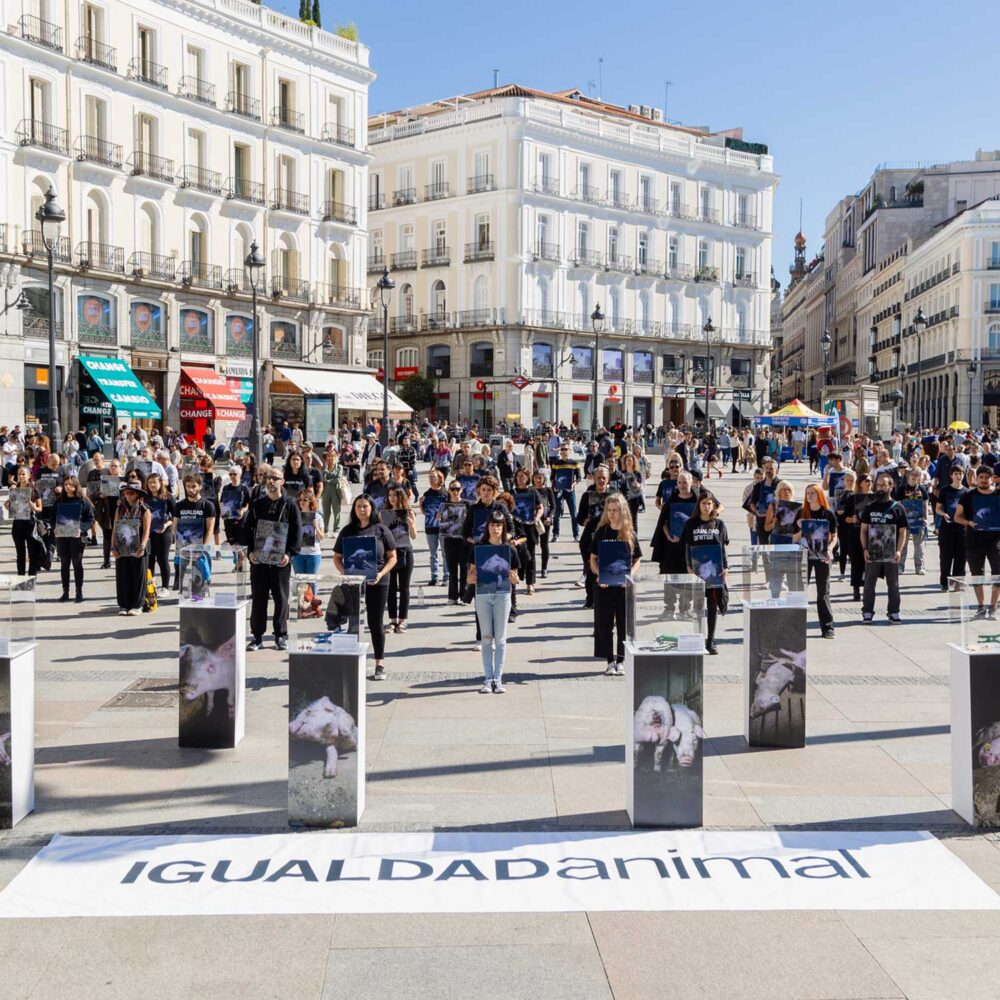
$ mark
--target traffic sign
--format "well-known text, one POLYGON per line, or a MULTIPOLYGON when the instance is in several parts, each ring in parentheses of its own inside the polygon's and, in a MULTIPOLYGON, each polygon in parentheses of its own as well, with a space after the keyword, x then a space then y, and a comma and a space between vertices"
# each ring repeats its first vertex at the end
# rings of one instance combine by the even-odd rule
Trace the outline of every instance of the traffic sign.
POLYGON ((526 377, 520 374, 518 374, 512 379, 511 384, 520 391, 527 387, 530 383, 526 377))
POLYGON ((485 390, 486 384, 484 380, 478 380, 476 383, 476 389, 481 392, 485 390))

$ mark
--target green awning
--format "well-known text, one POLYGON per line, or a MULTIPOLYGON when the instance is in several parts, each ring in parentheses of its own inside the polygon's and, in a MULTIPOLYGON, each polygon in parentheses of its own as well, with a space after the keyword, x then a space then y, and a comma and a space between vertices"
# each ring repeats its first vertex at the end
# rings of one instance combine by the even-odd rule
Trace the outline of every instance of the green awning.
POLYGON ((161 410, 140 382, 130 367, 121 359, 95 356, 79 356, 80 363, 103 394, 119 416, 154 419, 162 417, 161 410))

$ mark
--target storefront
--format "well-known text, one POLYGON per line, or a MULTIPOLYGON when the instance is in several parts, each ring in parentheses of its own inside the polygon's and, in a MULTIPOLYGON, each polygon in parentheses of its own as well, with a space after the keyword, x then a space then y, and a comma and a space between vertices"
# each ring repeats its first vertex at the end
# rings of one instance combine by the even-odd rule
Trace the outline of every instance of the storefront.
POLYGON ((554 421, 554 415, 552 401, 552 394, 548 392, 532 392, 532 420, 535 425, 554 421))
POLYGON ((238 391, 234 391, 227 376, 217 372, 211 368, 185 365, 181 367, 180 396, 180 431, 201 443, 210 429, 219 443, 228 443, 235 437, 245 437, 249 430, 248 413, 238 391))
MULTIPOLYGON (((49 424, 49 410, 50 392, 49 367, 40 365, 24 364, 24 426, 47 428, 49 424)), ((57 400, 63 397, 63 382, 62 367, 56 367, 56 380, 57 400)))
POLYGON ((77 382, 79 389, 79 425, 86 430, 96 427, 105 442, 112 441, 118 425, 146 420, 161 420, 162 411, 127 363, 115 357, 80 356, 77 382))
POLYGON ((573 426, 583 430, 589 430, 592 424, 592 399, 591 395, 585 394, 573 394, 572 401, 571 422, 573 426))

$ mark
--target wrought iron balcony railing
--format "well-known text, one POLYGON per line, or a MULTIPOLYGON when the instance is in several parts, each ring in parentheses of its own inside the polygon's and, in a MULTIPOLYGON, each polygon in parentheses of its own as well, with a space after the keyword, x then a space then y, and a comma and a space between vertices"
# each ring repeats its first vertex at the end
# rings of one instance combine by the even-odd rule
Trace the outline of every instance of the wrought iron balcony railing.
POLYGON ((424 185, 424 200, 429 201, 438 200, 449 197, 450 191, 450 184, 446 181, 440 181, 424 185))
POLYGON ((151 85, 161 89, 167 90, 167 68, 152 61, 141 57, 134 57, 130 62, 128 68, 128 77, 151 85))
POLYGON ((77 266, 82 270, 94 270, 115 273, 125 273, 125 259, 124 248, 108 244, 89 241, 77 243, 76 252, 76 258, 77 266))
POLYGON ((417 268, 417 254, 415 250, 406 250, 391 254, 390 263, 391 270, 405 270, 417 268))
POLYGON ((558 196, 560 192, 559 178, 548 176, 541 177, 536 177, 533 183, 532 187, 535 192, 550 195, 558 196))
POLYGON ((231 91, 227 93, 226 106, 227 111, 255 121, 261 121, 261 104, 260 100, 240 91, 231 91))
POLYGON ((76 147, 76 153, 78 161, 85 161, 99 164, 116 169, 121 169, 123 162, 123 153, 122 146, 97 137, 84 135, 77 138, 76 147))
POLYGON ((559 262, 560 258, 560 248, 558 244, 541 241, 536 241, 532 251, 532 255, 535 260, 543 260, 553 262, 559 262))
POLYGON ((414 204, 417 200, 417 195, 416 188, 412 187, 394 190, 392 201, 393 207, 414 204))
POLYGON ((15 131, 16 140, 19 146, 39 148, 63 155, 68 155, 68 132, 64 129, 46 122, 35 119, 24 119, 15 131))
POLYGON ((304 114, 286 106, 279 106, 272 109, 271 116, 271 125, 301 134, 305 133, 304 120, 304 114))
POLYGON ((183 285, 199 287, 217 290, 223 290, 223 270, 221 266, 208 264, 198 260, 188 260, 182 262, 180 269, 180 278, 183 285))
POLYGON ((437 246, 421 251, 421 266, 425 267, 446 266, 450 264, 451 260, 451 254, 449 246, 437 246))
POLYGON ((99 66, 117 72, 117 53, 115 48, 89 35, 82 35, 77 39, 76 48, 77 58, 90 64, 99 66))
MULTIPOLYGON (((47 252, 40 230, 30 230, 22 232, 22 253, 33 259, 47 259, 47 252)), ((55 263, 71 264, 70 242, 68 236, 63 236, 51 241, 53 249, 53 259, 55 263)))
POLYGON ((178 177, 178 183, 181 188, 189 188, 215 195, 222 195, 222 181, 221 176, 218 172, 192 165, 184 165, 178 177))
POLYGON ((309 195, 292 190, 281 188, 272 189, 270 200, 271 209, 302 215, 309 215, 309 195))
POLYGON ((369 255, 367 259, 367 273, 381 272, 387 265, 387 259, 384 252, 379 251, 369 255))
POLYGON ((313 287, 313 300, 317 305, 343 308, 358 309, 362 308, 362 301, 363 291, 359 288, 335 284, 315 283, 313 287))
POLYGON ((352 206, 335 201, 329 200, 323 203, 322 214, 323 221, 330 221, 352 226, 357 226, 357 210, 352 206))
POLYGON ((570 254, 570 264, 576 267, 587 267, 601 269, 604 265, 603 252, 581 248, 578 248, 570 254))
POLYGON ((216 103, 216 89, 215 85, 192 75, 188 75, 181 78, 179 82, 179 95, 214 107, 216 103))
POLYGON ((272 298, 283 298, 299 302, 308 303, 310 297, 309 282, 305 280, 278 275, 274 275, 271 279, 270 287, 272 298))
POLYGON ((464 262, 488 261, 495 260, 495 244, 491 241, 479 241, 465 245, 464 262))
POLYGON ((467 186, 467 193, 472 194, 481 193, 495 190, 495 185, 494 176, 491 172, 486 174, 476 175, 468 179, 467 186))
POLYGON ((224 186, 224 194, 227 199, 236 200, 252 204, 263 206, 266 202, 263 183, 242 177, 229 177, 224 186))
POLYGON ((174 183, 175 173, 174 161, 139 149, 133 152, 126 164, 128 170, 134 176, 143 176, 166 183, 174 183))
POLYGON ((327 123, 322 127, 320 138, 324 141, 347 147, 354 147, 355 143, 355 130, 335 123, 327 123))
POLYGON ((171 282, 176 281, 176 263, 174 258, 158 254, 137 251, 130 255, 126 267, 127 273, 137 280, 151 280, 171 282))
POLYGON ((385 197, 384 193, 370 193, 368 197, 368 207, 369 211, 377 211, 385 208, 385 197))
POLYGON ((23 15, 17 21, 17 32, 21 38, 61 52, 63 48, 62 36, 63 32, 61 27, 33 15, 23 15))

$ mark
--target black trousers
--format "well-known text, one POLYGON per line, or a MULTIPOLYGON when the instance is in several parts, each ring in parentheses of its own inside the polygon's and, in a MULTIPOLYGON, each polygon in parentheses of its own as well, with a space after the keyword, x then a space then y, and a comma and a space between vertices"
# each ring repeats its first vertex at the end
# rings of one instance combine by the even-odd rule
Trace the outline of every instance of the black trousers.
POLYGON ((445 561, 449 575, 448 590, 448 600, 457 601, 465 587, 468 569, 468 547, 463 537, 443 536, 442 541, 445 561))
POLYGON ((33 539, 33 520, 13 520, 12 525, 12 536, 15 546, 17 574, 21 576, 25 575, 27 563, 27 574, 37 576, 39 569, 39 545, 33 539))
POLYGON ((809 564, 814 573, 816 588, 817 609, 820 625, 824 627, 833 625, 833 618, 830 600, 829 583, 831 564, 820 560, 809 560, 809 564))
POLYGON ((83 557, 84 547, 82 538, 56 538, 56 548, 60 563, 61 578, 63 593, 68 595, 70 584, 70 569, 72 565, 75 586, 77 593, 82 592, 84 574, 83 563, 83 557))
POLYGON ((547 526, 544 531, 539 534, 539 547, 541 555, 541 571, 546 572, 548 567, 550 552, 549 547, 550 541, 551 527, 547 526))
POLYGON ((150 534, 149 547, 149 567, 155 578, 158 565, 160 573, 162 588, 169 588, 171 576, 170 552, 172 544, 172 533, 169 528, 161 532, 150 534))
POLYGON ((389 588, 385 585, 376 585, 372 586, 365 584, 365 602, 368 628, 372 643, 374 659, 379 662, 384 658, 385 648, 385 639, 384 620, 389 588))
POLYGON ((942 522, 939 529, 938 539, 940 566, 940 586, 947 586, 949 576, 964 576, 966 567, 965 528, 951 523, 942 522))
POLYGON ((111 551, 113 540, 113 528, 106 528, 102 525, 101 529, 102 533, 103 547, 103 564, 105 567, 111 564, 111 551))
POLYGON ((536 580, 536 551, 538 543, 538 534, 536 529, 526 530, 526 541, 524 545, 518 547, 518 552, 523 562, 521 574, 525 583, 533 586, 536 580))
POLYGON ((141 557, 129 556, 119 556, 115 565, 117 603, 121 610, 141 609, 143 605, 146 583, 147 555, 141 557))
POLYGON ((706 640, 714 640, 716 630, 719 608, 719 604, 722 593, 721 588, 710 588, 705 590, 705 600, 707 632, 706 640))
POLYGON ((388 595, 388 608, 390 620, 407 620, 410 600, 410 584, 414 563, 414 553, 412 548, 396 548, 396 555, 397 559, 396 564, 389 574, 388 595))
POLYGON ((291 567, 290 563, 284 567, 251 563, 250 572, 251 606, 250 626, 252 636, 259 639, 264 635, 267 624, 268 601, 273 598, 274 608, 272 620, 274 637, 286 637, 289 606, 289 596, 291 567))
POLYGON ((860 538, 860 526, 852 525, 853 530, 850 541, 851 583, 852 588, 859 588, 864 585, 866 568, 865 560, 860 538))
POLYGON ((842 575, 845 573, 850 554, 852 532, 856 530, 856 526, 847 524, 845 520, 842 516, 838 516, 837 541, 839 571, 842 575))
POLYGON ((594 586, 595 606, 595 656, 609 661, 616 660, 623 661, 625 653, 624 647, 627 627, 627 587, 606 587, 594 586))

